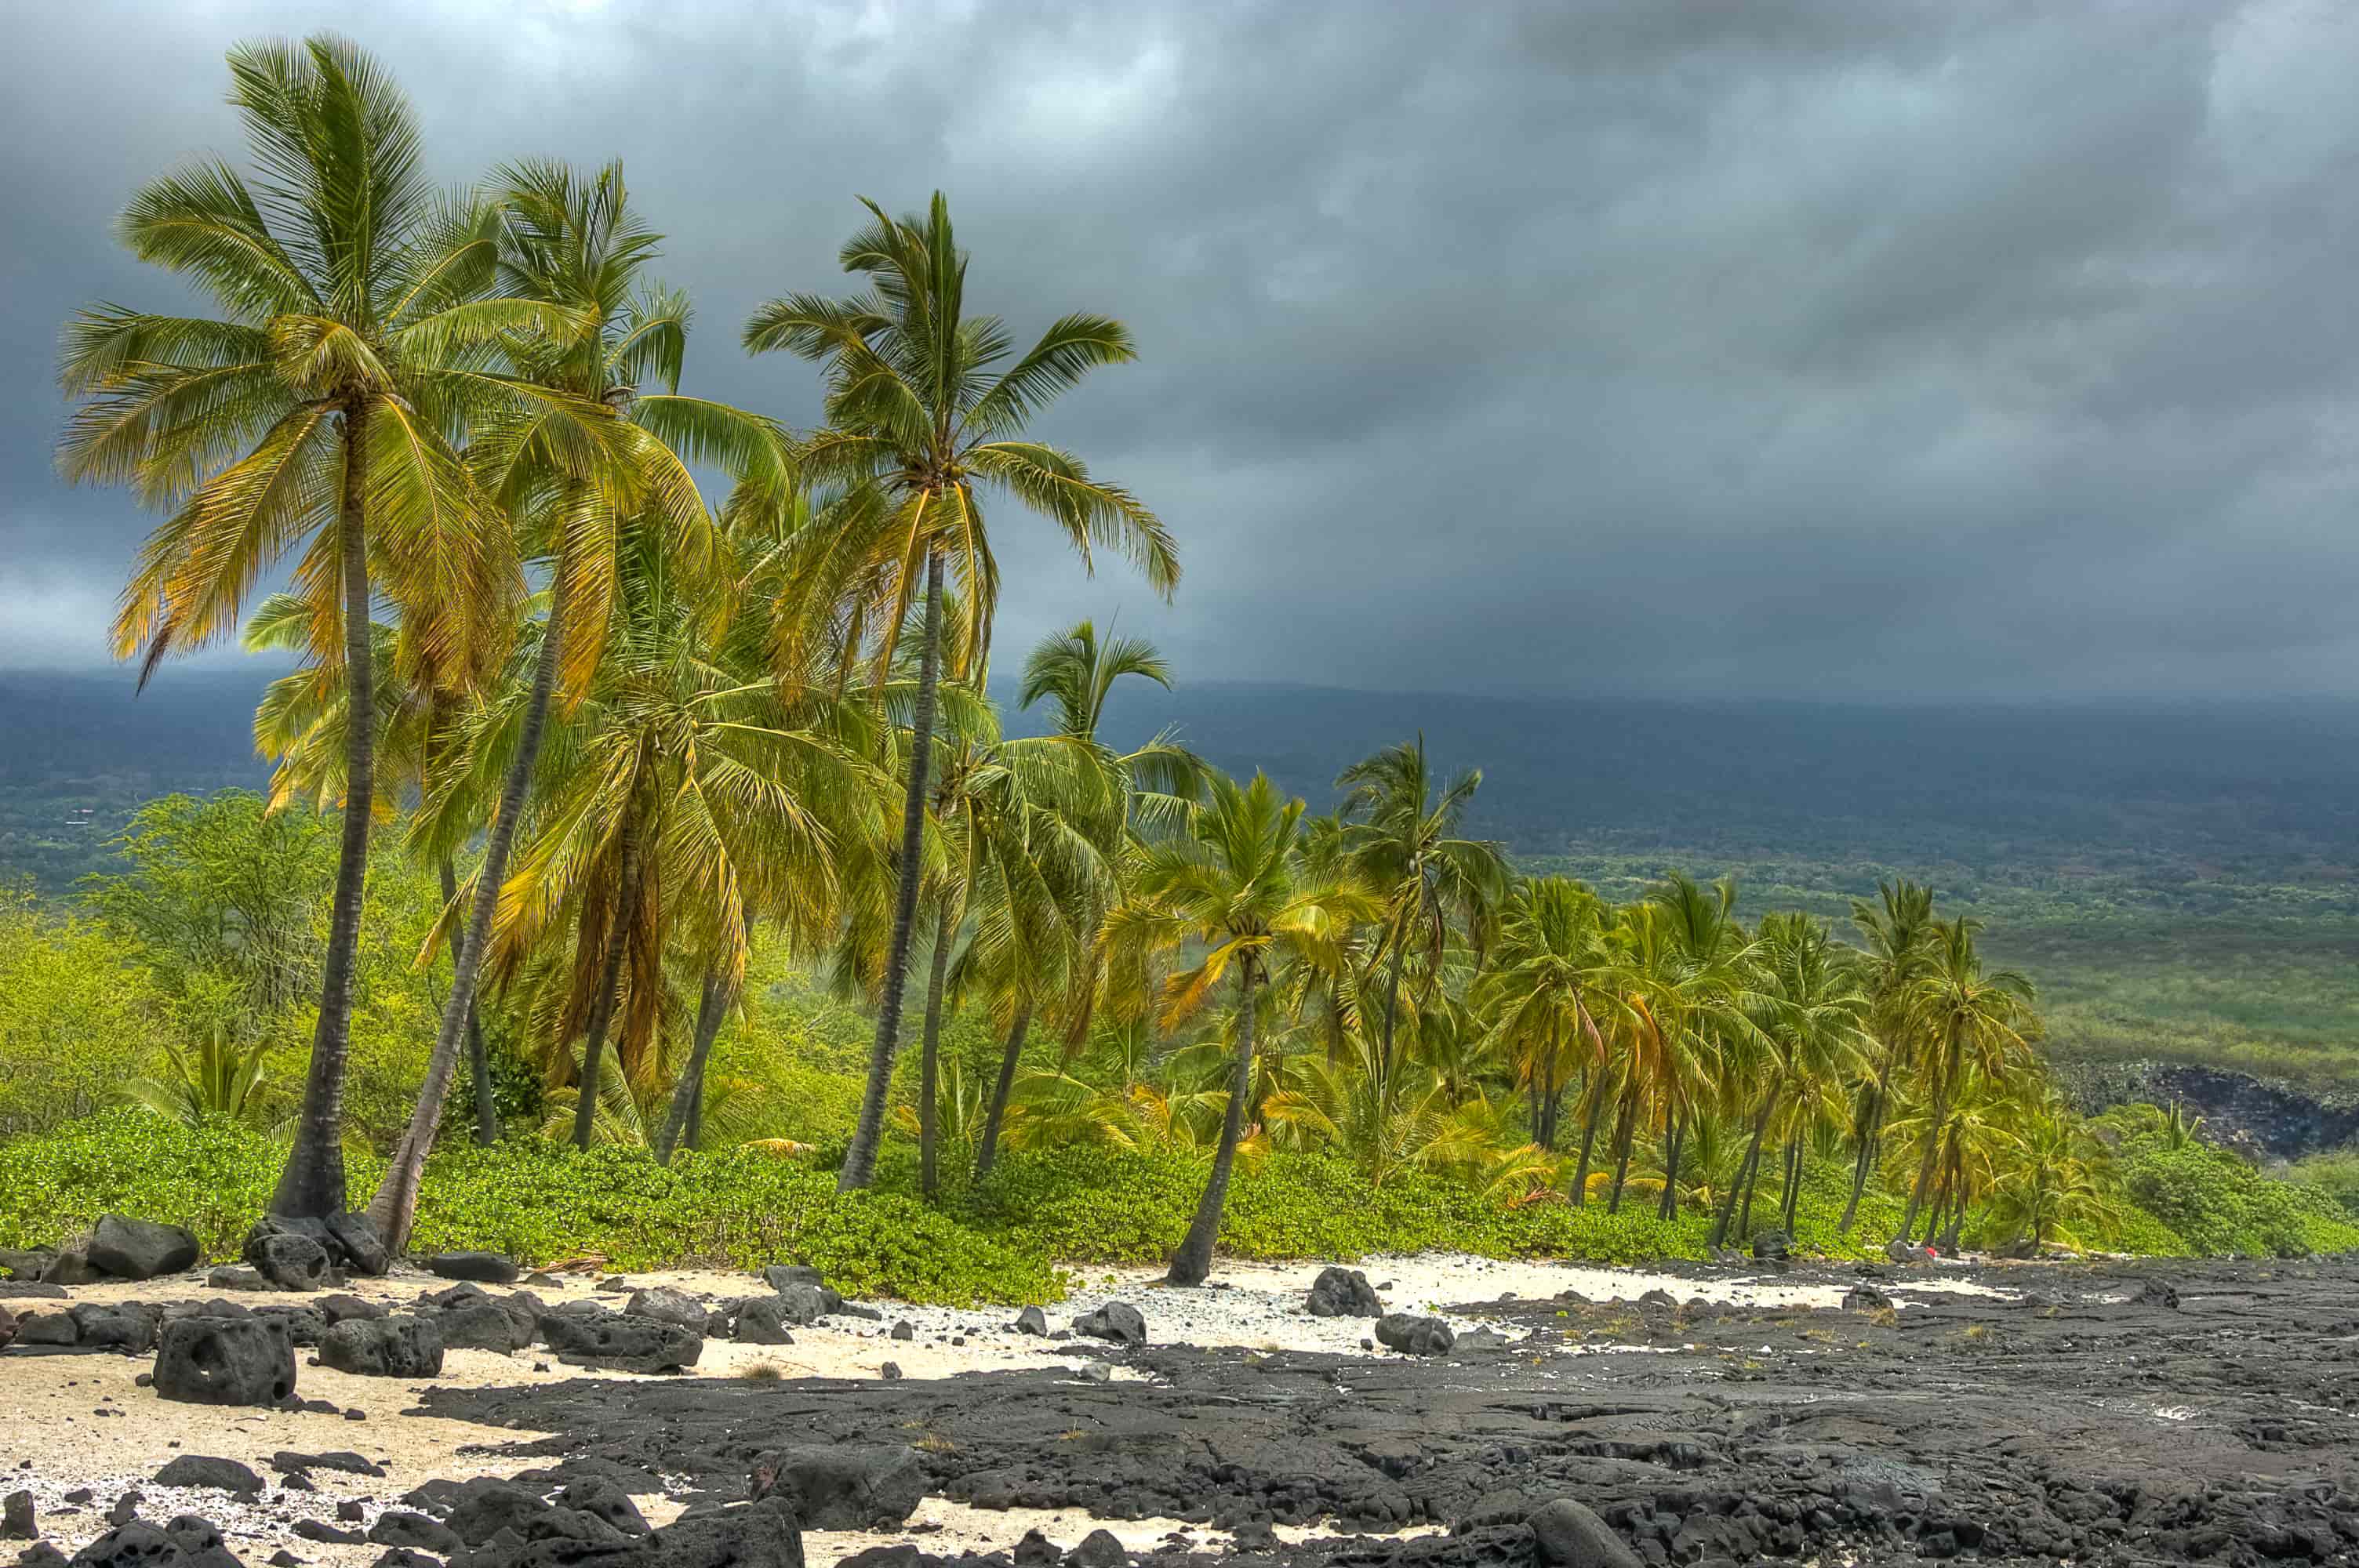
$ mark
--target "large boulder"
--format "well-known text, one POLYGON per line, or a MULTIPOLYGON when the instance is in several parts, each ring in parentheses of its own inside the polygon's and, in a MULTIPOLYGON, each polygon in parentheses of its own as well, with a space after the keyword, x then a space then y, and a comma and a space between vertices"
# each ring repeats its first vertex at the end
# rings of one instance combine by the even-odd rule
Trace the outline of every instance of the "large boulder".
POLYGON ((737 1303, 734 1315, 733 1336, 738 1343, 766 1346, 781 1346, 795 1343, 789 1325, 799 1321, 790 1315, 786 1303, 777 1297, 764 1298, 756 1297, 737 1303))
POLYGON ((200 1246, 193 1232, 184 1227, 109 1215, 100 1217, 86 1250, 92 1265, 116 1278, 137 1281, 190 1270, 200 1260, 200 1246))
POLYGON ((334 1282, 332 1261, 324 1244, 311 1237, 293 1230, 258 1227, 248 1238, 244 1249, 245 1261, 277 1290, 295 1292, 316 1292, 334 1282))
POLYGON ((1322 1269, 1308 1293, 1304 1307, 1311 1316, 1325 1317, 1378 1318, 1386 1314, 1381 1302, 1364 1271, 1332 1266, 1322 1269))
POLYGON ((87 1544, 70 1560, 72 1568, 190 1568, 188 1557, 178 1543, 160 1528, 135 1519, 115 1528, 87 1544))
POLYGON ((528 1326, 520 1327, 517 1319, 503 1306, 489 1300, 480 1300, 436 1313, 433 1320, 446 1349, 489 1350, 506 1356, 531 1343, 532 1329, 528 1326))
POLYGON ((396 1316, 380 1319, 348 1319, 329 1328, 321 1341, 320 1360, 334 1369, 355 1375, 408 1378, 431 1377, 442 1369, 444 1346, 435 1324, 417 1316, 396 1316))
POLYGON ((709 1315, 705 1308, 694 1298, 678 1290, 658 1287, 636 1291, 630 1295, 625 1308, 627 1314, 676 1325, 701 1336, 707 1332, 709 1315))
MULTIPOLYGON (((775 1497, 745 1507, 733 1507, 686 1515, 638 1543, 626 1553, 606 1560, 627 1568, 806 1568, 799 1520, 789 1500, 775 1497)), ((480 1568, 498 1568, 479 1552, 473 1561, 480 1568)))
POLYGON ((444 1278, 486 1284, 513 1285, 520 1276, 518 1267, 513 1260, 500 1254, 480 1251, 459 1251, 434 1255, 424 1261, 429 1271, 444 1278))
POLYGON ((592 1477, 570 1483, 554 1500, 560 1507, 592 1515, 625 1536, 645 1537, 652 1531, 629 1494, 613 1480, 592 1477))
POLYGON ((1444 1321, 1437 1317, 1394 1314, 1379 1319, 1375 1327, 1375 1338, 1388 1347, 1409 1355, 1430 1357, 1445 1355, 1454 1346, 1454 1333, 1444 1321))
POLYGON ((1146 1324, 1142 1314, 1136 1307, 1123 1302, 1110 1302, 1075 1319, 1071 1326, 1075 1333, 1130 1346, 1144 1346, 1147 1336, 1146 1324))
POLYGON ((819 1270, 810 1265, 770 1265, 760 1271, 760 1277, 774 1292, 794 1285, 807 1285, 816 1289, 824 1288, 825 1282, 819 1270))
POLYGON ((76 1343, 86 1348, 114 1348, 127 1354, 145 1354, 155 1346, 160 1315, 155 1308, 138 1303, 110 1305, 85 1303, 73 1305, 67 1310, 77 1329, 76 1343))
POLYGON ((214 1489, 238 1494, 258 1494, 263 1484, 258 1474, 240 1462, 222 1457, 184 1454, 170 1460, 153 1476, 157 1485, 174 1487, 214 1489))
POLYGON ((382 1277, 390 1270, 391 1251, 373 1220, 364 1212, 353 1211, 330 1216, 324 1222, 338 1262, 352 1271, 371 1277, 382 1277))
POLYGON ((775 1299, 786 1322, 799 1326, 816 1323, 830 1311, 828 1297, 832 1293, 821 1286, 798 1281, 789 1281, 776 1288, 775 1299))
POLYGON ((189 1568, 245 1568, 240 1560, 227 1550, 219 1529, 208 1520, 194 1515, 181 1515, 174 1518, 164 1528, 166 1535, 179 1547, 189 1568))
POLYGON ((1536 1511, 1527 1521, 1533 1537, 1536 1560, 1546 1568, 1642 1568, 1638 1556, 1598 1515, 1579 1502, 1561 1498, 1536 1511))
POLYGON ((908 1446, 863 1448, 842 1445, 810 1445, 767 1452, 756 1459, 748 1494, 755 1500, 781 1497, 791 1503, 803 1528, 817 1530, 886 1530, 907 1520, 925 1494, 929 1481, 919 1454, 908 1446))
POLYGON ((284 1329, 266 1318, 179 1318, 163 1325, 163 1340, 156 1348, 156 1399, 171 1399, 186 1405, 273 1405, 295 1394, 295 1347, 284 1329))
POLYGON ((49 1263, 56 1256, 55 1249, 41 1248, 26 1249, 0 1249, 0 1279, 29 1282, 41 1281, 49 1263))
POLYGON ((554 1312, 541 1320, 540 1327, 551 1350, 570 1364, 648 1374, 679 1370, 695 1364, 702 1352, 702 1337, 677 1325, 625 1314, 592 1316, 554 1312))

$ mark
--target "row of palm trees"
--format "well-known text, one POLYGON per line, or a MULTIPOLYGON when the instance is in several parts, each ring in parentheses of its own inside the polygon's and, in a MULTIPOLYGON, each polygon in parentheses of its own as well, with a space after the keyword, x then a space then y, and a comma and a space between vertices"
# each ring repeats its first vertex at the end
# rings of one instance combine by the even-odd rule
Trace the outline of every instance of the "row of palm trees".
POLYGON ((1347 769, 1334 814, 1212 771, 1168 734, 1124 752, 1099 733, 1118 682, 1170 680, 1155 649, 1080 622, 1030 653, 1020 703, 1049 715, 1046 734, 1008 737, 985 694, 1000 579, 984 504, 1008 502, 1055 526, 1086 564, 1113 549, 1168 597, 1180 575, 1169 532, 1136 498, 1026 431, 1057 397, 1134 351, 1118 321, 1074 313, 1020 352, 997 318, 971 312, 947 203, 897 220, 875 204, 840 255, 856 295, 786 294, 753 313, 741 344, 820 366, 823 423, 810 432, 681 391, 690 303, 650 276, 660 241, 636 212, 620 168, 516 162, 463 194, 429 190, 410 108, 377 65, 346 42, 238 48, 228 59, 254 169, 195 163, 144 188, 123 218, 125 243, 194 283, 216 314, 180 318, 95 305, 66 328, 62 382, 76 406, 60 459, 74 479, 126 482, 164 513, 125 592, 114 641, 143 667, 235 634, 301 658, 256 715, 280 795, 342 806, 342 835, 308 1081, 274 1212, 323 1216, 346 1207, 340 1098, 372 835, 389 821, 441 877, 452 979, 414 1109, 368 1212, 397 1247, 463 1058, 479 1139, 497 1137, 481 1011, 498 1006, 570 1100, 575 1142, 636 1126, 660 1159, 698 1143, 717 1101, 706 1069, 758 939, 780 942, 875 1005, 875 1034, 839 1187, 871 1185, 889 1122, 908 1001, 922 1006, 913 1121, 920 1190, 940 1189, 952 1133, 984 1178, 1006 1144, 1156 1130, 1210 1144, 1209 1177, 1170 1277, 1204 1278, 1235 1162, 1275 1141, 1339 1144, 1382 1174, 1412 1162, 1620 1208, 1641 1165, 1660 1214, 1716 1200, 1714 1240, 1748 1230, 1765 1162, 1782 1157, 1777 1212, 1790 1227, 1808 1153, 1840 1119, 1854 1154, 1854 1205, 1896 1150, 1914 1165, 1902 1237, 1951 1233, 1997 1185, 2000 1141, 2021 1136, 2038 1073, 2028 986, 1981 966, 1971 921, 1938 919, 1922 890, 1897 883, 1858 918, 1864 951, 1800 914, 1739 923, 1733 889, 1680 880, 1619 907, 1563 878, 1520 879, 1462 824, 1481 775, 1437 780, 1419 739, 1347 769), (1005 1045, 987 1091, 942 1063, 946 1013, 986 1013, 1005 1045), (253 602, 264 576, 292 562, 287 590, 253 602))

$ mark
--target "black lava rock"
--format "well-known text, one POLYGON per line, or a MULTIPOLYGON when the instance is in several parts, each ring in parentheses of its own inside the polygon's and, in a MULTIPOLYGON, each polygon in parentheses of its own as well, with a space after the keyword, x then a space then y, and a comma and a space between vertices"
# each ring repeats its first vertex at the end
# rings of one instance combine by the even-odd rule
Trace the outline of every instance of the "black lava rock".
POLYGON ((259 1475, 241 1463, 224 1458, 184 1454, 168 1462, 153 1478, 158 1486, 210 1488, 242 1494, 259 1492, 263 1484, 259 1475))
POLYGON ((189 1317, 164 1326, 152 1378, 158 1397, 199 1405, 272 1406, 294 1395, 297 1375, 292 1343, 283 1329, 267 1319, 251 1318, 189 1317))
POLYGON ((1537 1511, 1527 1520, 1538 1562, 1552 1568, 1640 1568, 1640 1558, 1598 1515, 1576 1501, 1560 1498, 1537 1511))
POLYGON ((837 1445, 796 1447, 763 1454, 754 1464, 749 1494, 756 1501, 777 1497, 788 1501, 804 1528, 820 1530, 886 1529, 908 1519, 924 1496, 929 1483, 919 1454, 908 1447, 871 1448, 837 1445))
POLYGON ((1777 1262, 1788 1260, 1791 1252, 1791 1240, 1785 1231, 1778 1229, 1766 1229, 1756 1234, 1752 1243, 1752 1254, 1756 1261, 1777 1262))
POLYGON ((531 1342, 531 1329, 520 1327, 516 1319, 501 1306, 485 1299, 436 1313, 433 1321, 446 1349, 472 1349, 510 1354, 531 1342))
POLYGON ((1145 1318, 1138 1309, 1125 1303, 1109 1302, 1094 1311, 1075 1319, 1071 1326, 1075 1333, 1131 1346, 1144 1346, 1147 1336, 1145 1318))
POLYGON ((157 1341, 158 1316, 154 1308, 136 1303, 112 1306, 80 1303, 68 1310, 77 1330, 77 1343, 85 1347, 114 1348, 128 1354, 144 1354, 153 1348, 157 1341))
POLYGON ((332 1261, 324 1246, 310 1237, 288 1231, 268 1229, 250 1236, 245 1245, 244 1260, 273 1286, 282 1291, 305 1292, 317 1291, 331 1283, 332 1261))
POLYGON ((32 1494, 28 1491, 19 1490, 9 1494, 0 1501, 0 1539, 28 1541, 36 1540, 38 1533, 32 1494))
POLYGON ((1455 1336, 1444 1320, 1435 1317, 1394 1314, 1377 1320, 1375 1331, 1375 1338, 1387 1347, 1411 1355, 1430 1357, 1445 1355, 1454 1346, 1455 1336))
POLYGON ((200 1247, 194 1233, 184 1227, 109 1215, 99 1218, 86 1251, 92 1265, 110 1275, 127 1281, 147 1281, 165 1274, 181 1272, 194 1266, 200 1256, 200 1247))
POLYGON ((354 1211, 331 1216, 324 1222, 329 1239, 329 1249, 336 1261, 355 1272, 372 1277, 382 1277, 390 1270, 391 1251, 373 1220, 364 1212, 354 1211))
POLYGON ((1039 1306, 1033 1305, 1023 1308, 1015 1321, 1013 1327, 1018 1333, 1038 1336, 1046 1336, 1049 1331, 1045 1314, 1039 1306))
POLYGON ((755 1298, 738 1304, 734 1316, 732 1336, 739 1343, 769 1346, 789 1345, 795 1341, 787 1325, 796 1320, 790 1317, 785 1303, 777 1298, 755 1298))
POLYGON ((499 1254, 478 1251, 463 1251, 435 1255, 426 1260, 424 1264, 429 1271, 442 1278, 500 1285, 513 1285, 519 1278, 519 1270, 514 1260, 499 1254))
POLYGON ((425 1515, 405 1510, 391 1510, 380 1515, 366 1535, 366 1541, 376 1544, 429 1552, 446 1557, 459 1551, 464 1543, 456 1530, 425 1515))
POLYGON ((1305 1311, 1316 1317, 1383 1317, 1384 1306, 1364 1271, 1332 1266, 1322 1269, 1306 1297, 1305 1311))
POLYGON ((703 1338, 676 1325, 624 1314, 592 1317, 554 1313, 540 1321, 550 1348, 568 1363, 649 1374, 682 1369, 696 1363, 701 1353, 703 1338))
POLYGON ((431 1377, 442 1369, 444 1346, 435 1323, 414 1315, 376 1319, 348 1319, 331 1327, 321 1340, 321 1362, 337 1370, 357 1375, 404 1378, 431 1377))
POLYGON ((707 1333, 709 1314, 701 1303, 684 1292, 671 1289, 658 1287, 636 1291, 629 1296, 625 1308, 625 1314, 673 1324, 701 1336, 707 1333))

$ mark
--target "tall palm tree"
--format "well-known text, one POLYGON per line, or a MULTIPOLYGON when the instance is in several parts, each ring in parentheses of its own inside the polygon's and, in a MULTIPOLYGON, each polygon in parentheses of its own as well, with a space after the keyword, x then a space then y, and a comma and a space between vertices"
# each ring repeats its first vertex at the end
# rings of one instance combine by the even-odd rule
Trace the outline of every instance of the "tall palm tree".
POLYGON ((534 390, 478 430, 471 459, 488 492, 544 540, 551 568, 547 616, 516 740, 494 809, 458 946, 453 984, 414 1110, 370 1206, 371 1217, 397 1247, 408 1236, 424 1166, 443 1108, 554 696, 571 710, 587 693, 603 648, 626 536, 639 530, 661 538, 681 572, 694 572, 712 559, 712 521, 689 464, 716 461, 759 483, 787 484, 786 438, 771 421, 678 391, 691 313, 686 297, 650 282, 644 274, 662 238, 634 214, 619 162, 585 176, 558 163, 532 162, 505 168, 495 178, 502 275, 511 295, 545 305, 561 327, 508 333, 500 343, 510 368, 501 379, 534 390))
MULTIPOLYGON (((1782 1110, 1790 1121, 1808 1109, 1820 1092, 1833 1085, 1866 1048, 1868 1002, 1854 966, 1820 920, 1799 913, 1765 915, 1756 933, 1756 955, 1759 976, 1748 1000, 1762 1070, 1750 1087, 1758 1098, 1749 1140, 1734 1177, 1724 1193, 1709 1244, 1716 1248, 1726 1243, 1741 1188, 1749 1206, 1752 1185, 1757 1179, 1764 1140, 1782 1110)), ((1784 1222, 1791 1228, 1793 1177, 1782 1204, 1784 1222)))
POLYGON ((1871 1173, 1875 1171, 1893 1095, 1889 1074, 1905 1054, 1903 1033, 1908 1022, 1902 1001, 1927 963, 1928 939, 1934 926, 1930 890, 1904 879, 1879 883, 1879 903, 1853 900, 1853 923, 1865 941, 1873 1049, 1867 1054, 1856 1089, 1854 1112, 1854 1169, 1851 1190, 1837 1232, 1848 1236, 1871 1173))
POLYGON ((1937 924, 1930 939, 1926 968, 1909 984, 1899 1001, 1912 1048, 1911 1063, 1925 1095, 1919 1170, 1896 1241, 1908 1242, 1934 1181, 1938 1162, 1972 1075, 2003 1082, 2009 1072, 2032 1059, 2031 1041, 2038 1029, 2031 982, 2013 970, 1985 971, 1975 943, 1980 923, 1962 917, 1937 924))
POLYGON ((1479 769, 1467 770, 1450 781, 1436 798, 1421 731, 1414 741, 1386 749, 1347 768, 1336 782, 1347 794, 1341 815, 1347 825, 1346 839, 1358 873, 1386 892, 1387 907, 1375 948, 1387 966, 1377 1064, 1379 1079, 1388 1076, 1393 1064, 1404 964, 1413 949, 1425 958, 1428 979, 1439 971, 1453 916, 1464 924, 1480 949, 1484 925, 1506 881, 1505 856, 1497 843, 1456 836, 1483 776, 1479 769))
POLYGON ((1512 889, 1500 913, 1493 966, 1473 982, 1474 1005, 1492 1021, 1486 1043, 1495 1053, 1509 1056, 1530 1096, 1531 1139, 1546 1152, 1554 1152, 1564 1089, 1576 1070, 1586 1079, 1604 1064, 1604 1040, 1595 1020, 1608 962, 1601 920, 1602 907, 1594 893, 1569 878, 1545 877, 1520 880, 1512 889))
POLYGON ((1300 855, 1303 802, 1284 797, 1258 773, 1248 785, 1215 774, 1187 834, 1145 845, 1133 878, 1131 896, 1109 915, 1102 940, 1166 952, 1192 940, 1205 948, 1198 964, 1169 979, 1162 1009, 1167 1025, 1196 1013, 1233 970, 1236 980, 1234 1062, 1219 1143, 1190 1229, 1169 1264, 1168 1283, 1199 1285, 1208 1276, 1254 1077, 1257 989, 1279 957, 1290 957, 1330 967, 1342 966, 1352 925, 1377 914, 1376 901, 1355 889, 1309 878, 1300 855))
POLYGON ((956 245, 946 200, 937 191, 928 214, 895 220, 866 201, 872 220, 842 248, 843 270, 868 279, 868 292, 847 300, 793 295, 760 306, 744 330, 749 352, 784 350, 826 365, 825 427, 803 452, 807 472, 849 488, 799 553, 777 655, 789 683, 806 678, 836 650, 839 661, 874 638, 880 684, 913 609, 921 607, 921 655, 891 936, 863 1108, 839 1178, 842 1191, 871 1183, 897 1044, 919 892, 936 685, 947 658, 953 677, 983 685, 1000 579, 978 491, 1005 494, 1053 522, 1087 564, 1095 546, 1124 550, 1167 598, 1180 578, 1176 550, 1161 522, 1125 489, 1093 479, 1078 457, 1020 436, 1048 405, 1097 367, 1134 358, 1129 332, 1111 318, 1067 315, 1020 357, 996 317, 967 315, 962 305, 967 257, 956 245), (944 572, 954 557, 965 621, 955 638, 943 637, 944 572))
POLYGON ((80 311, 66 329, 60 379, 78 406, 60 453, 70 478, 132 482, 147 503, 174 510, 145 544, 113 630, 119 657, 143 656, 142 683, 163 659, 232 634, 257 576, 300 544, 295 582, 311 614, 306 651, 316 663, 345 665, 349 688, 342 838, 312 1050, 295 1141, 270 1204, 275 1214, 323 1217, 345 1206, 341 1112, 375 784, 371 608, 380 589, 397 606, 431 685, 471 663, 470 644, 504 626, 514 570, 446 438, 484 397, 462 362, 467 346, 495 332, 550 320, 543 306, 486 296, 495 276, 495 230, 485 211, 434 200, 422 172, 418 126, 408 103, 376 62, 345 41, 322 34, 301 44, 253 42, 229 52, 233 94, 259 175, 251 182, 222 160, 198 160, 139 190, 121 221, 122 238, 138 255, 191 278, 221 311, 217 318, 168 318, 107 304, 80 311))

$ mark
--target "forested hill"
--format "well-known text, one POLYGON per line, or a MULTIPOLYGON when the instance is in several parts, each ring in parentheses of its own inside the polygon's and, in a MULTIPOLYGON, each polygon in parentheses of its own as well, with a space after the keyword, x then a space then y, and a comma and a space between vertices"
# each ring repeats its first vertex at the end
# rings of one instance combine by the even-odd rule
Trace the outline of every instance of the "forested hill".
MULTIPOLYGON (((2212 886, 2299 886, 2337 909, 2359 859, 2359 706, 2282 704, 2207 708, 1890 708, 1390 694, 1283 686, 1192 682, 1169 694, 1130 682, 1116 689, 1106 738, 1129 745, 1167 726, 1221 767, 1245 773, 1258 766, 1323 809, 1345 763, 1421 730, 1438 768, 1481 765, 1485 776, 1471 826, 1528 859, 1589 855, 1690 865, 1784 861, 2000 876, 2011 884, 2107 876, 2197 901, 2212 886)), ((252 674, 167 668, 138 696, 131 674, 0 676, 0 795, 6 806, 0 867, 48 874, 71 860, 29 842, 86 806, 106 816, 154 794, 258 783, 267 773, 250 746, 250 717, 261 679, 252 674)), ((1038 722, 1038 715, 1009 714, 1011 731, 1038 722)))

